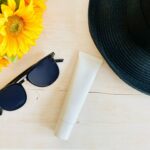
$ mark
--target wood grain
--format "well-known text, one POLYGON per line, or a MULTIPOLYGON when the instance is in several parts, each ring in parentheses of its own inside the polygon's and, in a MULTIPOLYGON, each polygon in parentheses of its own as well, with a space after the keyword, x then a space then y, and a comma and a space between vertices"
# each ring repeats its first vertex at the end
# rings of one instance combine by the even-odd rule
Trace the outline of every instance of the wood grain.
POLYGON ((12 79, 28 67, 44 56, 53 51, 56 53, 56 57, 65 59, 64 63, 59 65, 61 72, 59 79, 51 86, 47 88, 38 88, 26 82, 24 86, 28 94, 28 100, 25 106, 17 111, 11 112, 4 112, 4 115, 0 119, 0 148, 19 148, 54 149, 75 149, 104 150, 144 150, 149 150, 150 146, 149 137, 150 139, 150 104, 149 97, 138 92, 127 85, 115 75, 105 62, 100 70, 92 87, 88 95, 86 103, 70 138, 67 142, 62 141, 56 138, 54 134, 54 130, 63 102, 76 61, 77 56, 79 51, 83 51, 95 56, 101 57, 94 44, 90 36, 88 28, 88 20, 87 16, 88 10, 88 0, 53 0, 47 0, 47 9, 44 15, 44 30, 38 41, 36 46, 32 48, 30 52, 21 60, 16 63, 11 65, 0 74, 0 88, 1 88, 12 79))

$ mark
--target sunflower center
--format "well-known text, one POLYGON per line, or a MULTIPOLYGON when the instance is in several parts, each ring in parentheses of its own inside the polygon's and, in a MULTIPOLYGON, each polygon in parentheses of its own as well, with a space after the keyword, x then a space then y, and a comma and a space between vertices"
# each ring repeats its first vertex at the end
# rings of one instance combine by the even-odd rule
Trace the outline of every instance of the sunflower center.
POLYGON ((12 35, 18 35, 22 30, 24 25, 23 20, 21 17, 16 16, 12 16, 8 18, 8 23, 7 21, 6 28, 7 32, 11 34, 12 35))

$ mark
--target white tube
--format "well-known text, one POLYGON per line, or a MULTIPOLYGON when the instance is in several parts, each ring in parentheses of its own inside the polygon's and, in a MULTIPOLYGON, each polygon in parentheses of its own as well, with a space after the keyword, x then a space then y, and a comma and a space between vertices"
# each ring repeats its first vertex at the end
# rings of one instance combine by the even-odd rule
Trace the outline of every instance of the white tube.
POLYGON ((65 101, 62 109, 61 114, 58 120, 56 127, 56 136, 64 140, 67 140, 69 137, 71 133, 73 127, 76 122, 83 105, 85 101, 89 91, 95 78, 100 66, 101 66, 102 62, 102 59, 99 59, 82 52, 79 53, 79 58, 77 64, 72 80, 71 84, 70 82, 70 87, 67 93, 65 101))

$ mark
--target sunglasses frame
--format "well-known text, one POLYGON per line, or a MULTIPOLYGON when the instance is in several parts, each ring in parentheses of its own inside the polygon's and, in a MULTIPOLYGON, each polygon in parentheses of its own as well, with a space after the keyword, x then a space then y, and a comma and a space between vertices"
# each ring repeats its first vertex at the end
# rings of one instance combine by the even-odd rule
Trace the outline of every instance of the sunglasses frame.
MULTIPOLYGON (((51 53, 40 60, 36 63, 34 64, 30 67, 24 71, 11 81, 4 87, 0 90, 0 91, 3 90, 9 86, 15 84, 21 84, 22 85, 26 80, 29 81, 27 77, 28 74, 37 66, 39 66, 37 65, 45 59, 49 57, 49 58, 54 60, 54 62, 59 63, 64 61, 64 59, 54 59, 54 57, 55 53, 53 52, 51 53)), ((0 115, 2 115, 3 111, 3 110, 0 106, 0 115)))

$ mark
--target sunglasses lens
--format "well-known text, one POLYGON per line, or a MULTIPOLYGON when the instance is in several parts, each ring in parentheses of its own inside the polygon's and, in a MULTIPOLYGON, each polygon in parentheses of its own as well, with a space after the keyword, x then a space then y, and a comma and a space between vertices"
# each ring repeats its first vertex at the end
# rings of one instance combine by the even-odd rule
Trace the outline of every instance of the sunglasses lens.
POLYGON ((28 75, 27 77, 28 81, 29 81, 33 84, 39 87, 44 87, 48 86, 54 82, 58 78, 59 74, 59 69, 56 63, 53 59, 49 58, 46 58, 38 64, 28 75))
POLYGON ((0 107, 3 107, 1 108, 8 111, 12 111, 18 109, 24 105, 26 101, 27 98, 26 93, 23 87, 21 86, 23 85, 18 84, 14 84, 12 85, 11 85, 7 87, 1 91, 0 92, 0 107))

